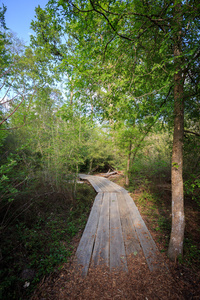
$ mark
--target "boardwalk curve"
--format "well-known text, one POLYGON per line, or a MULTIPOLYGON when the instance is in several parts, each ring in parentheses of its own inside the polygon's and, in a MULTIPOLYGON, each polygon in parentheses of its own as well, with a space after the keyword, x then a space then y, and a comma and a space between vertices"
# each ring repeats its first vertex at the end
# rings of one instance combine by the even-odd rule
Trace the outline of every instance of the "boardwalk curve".
POLYGON ((133 200, 125 189, 103 177, 81 174, 79 174, 80 179, 89 181, 98 194, 95 199, 87 223, 76 252, 76 264, 81 267, 82 275, 87 275, 90 266, 105 265, 109 267, 111 271, 116 269, 121 270, 128 271, 128 257, 132 254, 133 256, 140 255, 144 255, 146 259, 150 271, 160 268, 167 269, 160 253, 134 202, 133 200))

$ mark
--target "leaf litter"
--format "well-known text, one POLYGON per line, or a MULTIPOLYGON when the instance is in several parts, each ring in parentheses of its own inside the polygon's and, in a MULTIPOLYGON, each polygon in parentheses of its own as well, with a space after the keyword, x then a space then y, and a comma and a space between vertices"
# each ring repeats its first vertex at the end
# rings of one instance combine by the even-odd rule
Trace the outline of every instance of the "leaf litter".
POLYGON ((185 278, 181 274, 178 266, 167 261, 166 260, 169 270, 165 271, 158 269, 151 273, 144 257, 133 255, 129 257, 128 264, 128 272, 117 270, 111 272, 106 266, 99 266, 95 268, 90 268, 87 276, 83 277, 80 275, 74 262, 73 256, 68 263, 64 264, 61 270, 52 274, 41 282, 38 286, 31 298, 31 300, 41 300, 88 299, 134 299, 138 300, 146 299, 150 300, 159 299, 167 300, 180 299, 199 299, 200 292, 199 277, 185 278))

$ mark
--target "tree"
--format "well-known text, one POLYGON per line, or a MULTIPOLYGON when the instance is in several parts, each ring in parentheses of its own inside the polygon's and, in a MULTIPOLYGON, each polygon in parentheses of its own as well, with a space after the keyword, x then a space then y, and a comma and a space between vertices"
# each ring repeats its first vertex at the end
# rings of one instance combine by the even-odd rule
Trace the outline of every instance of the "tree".
POLYGON ((7 45, 7 51, 10 55, 10 60, 1 79, 1 93, 2 97, 0 102, 1 112, 0 130, 4 130, 14 128, 18 128, 24 126, 31 106, 34 101, 33 100, 38 90, 48 84, 53 83, 54 78, 51 73, 49 66, 45 60, 41 58, 29 47, 25 47, 21 41, 14 35, 10 33, 7 33, 7 38, 9 38, 9 45, 7 45), (9 126, 12 122, 13 127, 9 126))
POLYGON ((174 13, 175 32, 173 36, 173 41, 174 43, 173 47, 175 67, 174 80, 174 130, 173 139, 172 162, 171 176, 172 184, 172 227, 169 246, 168 251, 168 255, 171 259, 176 260, 178 256, 183 254, 183 244, 185 223, 184 206, 183 176, 183 150, 184 128, 184 86, 185 76, 182 69, 182 63, 183 65, 182 56, 182 27, 183 15, 181 6, 181 2, 177 2, 174 6, 173 15, 174 13))
POLYGON ((3 4, 1 8, 0 6, 0 76, 2 77, 6 67, 7 67, 10 60, 10 56, 7 50, 7 46, 9 45, 9 41, 7 37, 6 32, 7 28, 5 22, 5 16, 6 8, 3 4))
POLYGON ((199 40, 199 26, 198 26, 200 6, 197 1, 157 1, 153 3, 148 1, 96 1, 92 0, 66 1, 54 1, 49 2, 46 11, 38 10, 38 21, 33 22, 33 27, 37 33, 35 44, 42 46, 44 42, 49 45, 52 55, 61 57, 63 64, 67 62, 66 66, 76 79, 78 89, 88 86, 92 91, 98 107, 102 100, 107 102, 108 97, 100 97, 102 91, 107 89, 111 77, 114 83, 111 88, 111 108, 119 104, 123 92, 130 106, 129 96, 135 106, 143 104, 141 120, 148 115, 155 115, 156 110, 166 107, 171 106, 170 101, 174 104, 174 126, 174 134, 172 160, 172 229, 168 255, 173 260, 183 253, 184 219, 183 181, 182 175, 183 161, 182 155, 184 124, 184 99, 186 103, 190 94, 195 90, 195 96, 199 98, 199 89, 195 89, 196 84, 199 80, 199 75, 196 67, 200 54, 198 46, 199 40), (49 20, 50 28, 59 28, 59 37, 64 33, 67 37, 68 51, 64 53, 62 43, 58 44, 58 40, 53 40, 52 36, 41 21, 40 15, 45 15, 45 20, 49 20), (185 99, 185 85, 191 77, 191 72, 195 78, 187 88, 187 99, 185 99), (168 95, 173 86, 174 97, 168 95), (135 102, 136 97, 140 97, 140 103, 135 102))

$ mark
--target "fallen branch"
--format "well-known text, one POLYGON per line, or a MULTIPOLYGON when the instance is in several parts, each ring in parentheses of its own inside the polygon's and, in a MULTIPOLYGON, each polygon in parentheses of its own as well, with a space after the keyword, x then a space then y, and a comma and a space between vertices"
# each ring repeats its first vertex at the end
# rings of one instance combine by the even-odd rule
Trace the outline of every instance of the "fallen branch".
POLYGON ((106 178, 107 178, 113 175, 119 174, 118 171, 114 171, 112 172, 108 172, 104 174, 101 175, 106 178))

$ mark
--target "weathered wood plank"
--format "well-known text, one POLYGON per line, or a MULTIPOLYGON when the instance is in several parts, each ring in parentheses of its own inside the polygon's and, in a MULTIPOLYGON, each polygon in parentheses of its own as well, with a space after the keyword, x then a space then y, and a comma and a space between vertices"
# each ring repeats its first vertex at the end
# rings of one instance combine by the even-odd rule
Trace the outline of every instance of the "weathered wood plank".
POLYGON ((82 275, 86 275, 88 271, 89 266, 93 247, 96 233, 99 220, 100 213, 103 195, 102 193, 99 193, 96 197, 87 223, 81 239, 78 247, 76 253, 76 262, 78 265, 83 267, 82 270, 82 275))
POLYGON ((109 191, 105 188, 105 184, 104 186, 102 179, 101 181, 102 178, 98 176, 85 175, 84 178, 88 180, 97 192, 105 192, 109 191))
POLYGON ((100 186, 103 192, 109 192, 113 191, 113 188, 111 188, 109 180, 104 180, 104 178, 99 177, 95 176, 96 178, 96 182, 98 185, 99 186, 100 186))
POLYGON ((133 222, 133 218, 130 214, 130 210, 129 209, 123 193, 117 193, 118 202, 120 213, 122 228, 123 237, 127 256, 131 254, 138 255, 136 254, 141 254, 142 250, 140 244, 133 222))
POLYGON ((86 174, 80 174, 78 175, 80 179, 86 180, 88 177, 88 175, 86 174))
POLYGON ((113 182, 103 177, 95 176, 100 183, 100 184, 104 186, 106 188, 102 191, 107 192, 105 191, 112 192, 122 192, 120 191, 126 192, 126 190, 113 182))
POLYGON ((129 193, 124 193, 125 198, 131 214, 132 214, 133 220, 134 225, 139 239, 146 259, 147 263, 149 267, 150 271, 152 271, 158 268, 162 268, 167 269, 162 258, 158 249, 152 237, 137 208, 133 200, 128 194, 129 193))
POLYGON ((84 174, 79 174, 79 177, 84 180, 88 180, 97 192, 126 192, 126 190, 118 185, 114 183, 103 177, 97 176, 88 175, 84 174))
POLYGON ((103 198, 101 210, 99 220, 97 232, 94 247, 92 258, 92 265, 97 266, 95 265, 100 265, 104 264, 108 266, 109 266, 109 210, 109 206, 110 198, 109 193, 105 193, 104 195, 103 193, 103 198))
POLYGON ((105 178, 98 177, 97 179, 98 181, 102 186, 104 191, 106 192, 110 192, 110 188, 109 181, 101 180, 105 178))
POLYGON ((94 178, 95 176, 88 175, 84 174, 79 174, 79 178, 83 180, 88 180, 93 187, 97 193, 102 192, 102 190, 96 183, 94 178))
POLYGON ((126 190, 113 182, 109 181, 110 180, 103 178, 106 180, 110 182, 110 187, 114 188, 113 189, 113 191, 118 192, 128 192, 126 190))
POLYGON ((105 186, 102 180, 101 181, 101 177, 95 176, 94 177, 95 183, 101 188, 102 192, 108 192, 108 191, 105 186))
POLYGON ((118 192, 122 191, 126 192, 126 190, 113 182, 108 180, 109 179, 104 179, 109 182, 109 186, 113 191, 118 192))
POLYGON ((91 256, 92 256, 92 264, 95 266, 101 264, 110 265, 110 269, 121 267, 127 270, 127 265, 125 252, 127 256, 132 253, 136 255, 138 252, 141 256, 144 253, 148 266, 151 271, 159 267, 167 270, 162 257, 135 204, 133 200, 128 194, 126 190, 103 177, 80 174, 80 178, 87 180, 91 183, 97 192, 101 192, 100 196, 97 196, 93 208, 77 251, 77 260, 80 265, 83 265, 83 274, 87 274, 91 256))
POLYGON ((126 256, 123 238, 119 211, 118 204, 118 200, 116 194, 117 193, 110 193, 110 270, 115 269, 121 269, 125 271, 128 271, 127 265, 126 256))
POLYGON ((90 178, 88 179, 87 179, 93 187, 97 193, 99 193, 103 192, 103 190, 96 181, 90 178))

